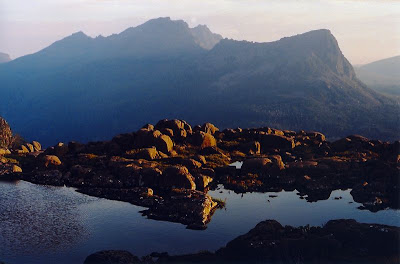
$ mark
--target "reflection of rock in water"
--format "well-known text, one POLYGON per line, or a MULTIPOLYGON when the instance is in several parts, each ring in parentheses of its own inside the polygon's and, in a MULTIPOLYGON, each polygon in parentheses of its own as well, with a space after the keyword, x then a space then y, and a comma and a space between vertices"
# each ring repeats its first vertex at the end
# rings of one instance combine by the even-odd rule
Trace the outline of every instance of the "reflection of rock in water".
POLYGON ((65 188, 48 187, 35 185, 25 182, 16 183, 0 183, 0 245, 0 256, 6 256, 11 254, 16 255, 49 253, 65 249, 81 241, 89 233, 84 228, 78 214, 78 209, 79 205, 96 199, 78 194, 71 189, 65 188))

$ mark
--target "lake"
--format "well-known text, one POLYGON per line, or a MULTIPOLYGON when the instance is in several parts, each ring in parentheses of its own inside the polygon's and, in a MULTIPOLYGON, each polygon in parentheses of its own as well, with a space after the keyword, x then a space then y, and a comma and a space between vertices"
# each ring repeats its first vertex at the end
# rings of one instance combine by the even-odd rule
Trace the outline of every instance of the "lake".
POLYGON ((82 263, 86 256, 97 251, 105 249, 118 249, 127 250, 138 256, 146 255, 152 252, 167 252, 171 254, 193 253, 202 250, 216 250, 237 236, 247 232, 262 220, 274 219, 285 225, 322 225, 331 219, 352 218, 360 222, 386 224, 400 226, 400 210, 385 210, 374 213, 356 208, 361 205, 354 202, 349 190, 338 190, 333 192, 328 200, 311 203, 299 198, 297 191, 289 192, 236 194, 219 186, 217 190, 208 192, 213 197, 226 200, 226 208, 216 211, 206 230, 190 230, 181 224, 147 219, 138 212, 145 208, 127 203, 92 197, 78 193, 73 188, 42 186, 22 181, 16 182, 0 182, 0 260, 8 264, 51 263, 82 263), (271 195, 278 195, 274 199, 271 195), (338 200, 334 197, 343 197, 338 200))

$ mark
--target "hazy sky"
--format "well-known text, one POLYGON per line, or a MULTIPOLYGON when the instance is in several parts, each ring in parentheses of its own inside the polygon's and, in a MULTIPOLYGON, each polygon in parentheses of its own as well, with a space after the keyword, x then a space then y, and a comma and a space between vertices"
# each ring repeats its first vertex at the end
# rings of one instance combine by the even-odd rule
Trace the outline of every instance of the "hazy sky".
POLYGON ((400 54, 400 1, 389 0, 202 0, 15 0, 0 0, 0 51, 8 53, 14 58, 37 51, 64 37, 81 30, 91 36, 116 34, 131 26, 136 26, 152 18, 169 16, 173 19, 183 19, 191 26, 206 24, 213 31, 229 38, 263 42, 275 41, 281 38, 315 29, 328 28, 335 35, 344 54, 353 64, 360 64, 400 54))

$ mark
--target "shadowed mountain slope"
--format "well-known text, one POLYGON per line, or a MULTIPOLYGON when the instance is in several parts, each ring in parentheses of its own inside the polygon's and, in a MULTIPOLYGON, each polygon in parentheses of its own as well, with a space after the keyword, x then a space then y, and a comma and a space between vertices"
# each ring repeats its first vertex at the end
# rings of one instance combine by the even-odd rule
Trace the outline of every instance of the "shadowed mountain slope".
POLYGON ((1 90, 4 95, 0 99, 0 115, 5 117, 23 137, 38 139, 46 145, 73 139, 82 141, 106 139, 117 133, 134 130, 144 123, 153 122, 162 118, 181 118, 197 124, 209 120, 221 127, 250 126, 266 125, 286 129, 305 129, 322 131, 332 138, 342 137, 351 134, 360 134, 373 138, 389 140, 397 139, 399 132, 399 101, 382 95, 368 88, 356 78, 352 67, 340 50, 336 40, 329 30, 318 30, 268 43, 256 43, 223 39, 202 26, 192 29, 183 21, 172 21, 168 17, 149 21, 139 26, 108 37, 91 38, 80 32, 59 41, 37 53, 17 59, 0 67, 1 90))
POLYGON ((387 93, 385 94, 400 96, 400 56, 398 56, 389 58, 373 62, 359 67, 354 67, 358 77, 359 78, 370 87, 380 92, 387 93))

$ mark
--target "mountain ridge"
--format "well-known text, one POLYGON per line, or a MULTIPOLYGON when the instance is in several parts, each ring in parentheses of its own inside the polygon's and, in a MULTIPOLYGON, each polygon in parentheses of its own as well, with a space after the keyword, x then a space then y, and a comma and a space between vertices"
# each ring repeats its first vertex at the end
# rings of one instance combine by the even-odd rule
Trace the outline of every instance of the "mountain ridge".
MULTIPOLYGON (((337 138, 352 134, 362 134, 369 137, 393 140, 398 138, 399 124, 399 102, 371 90, 358 80, 351 65, 344 56, 336 40, 329 30, 317 30, 267 43, 258 43, 221 39, 209 51, 197 44, 186 22, 163 18, 152 20, 140 26, 107 37, 91 38, 81 32, 66 38, 37 53, 0 66, 0 77, 3 81, 5 94, 0 100, 0 115, 5 117, 21 135, 39 139, 46 144, 73 139, 84 141, 104 139, 113 134, 136 129, 143 123, 164 118, 178 118, 187 120, 192 123, 201 123, 208 119, 222 128, 240 126, 248 127, 266 125, 284 129, 303 129, 325 131, 328 137, 337 138), (154 34, 153 26, 162 24, 162 34, 154 34), (46 129, 42 126, 50 122, 55 126, 46 129), (25 116, 25 111, 33 114, 35 119, 25 116), (176 44, 176 39, 185 39, 176 44)), ((210 40, 214 39, 215 35, 210 35, 210 40)))
POLYGON ((399 75, 400 69, 400 56, 396 56, 372 62, 368 64, 355 67, 355 70, 359 78, 370 87, 377 91, 393 96, 400 96, 400 79, 399 75))

